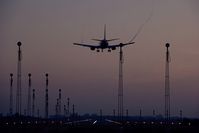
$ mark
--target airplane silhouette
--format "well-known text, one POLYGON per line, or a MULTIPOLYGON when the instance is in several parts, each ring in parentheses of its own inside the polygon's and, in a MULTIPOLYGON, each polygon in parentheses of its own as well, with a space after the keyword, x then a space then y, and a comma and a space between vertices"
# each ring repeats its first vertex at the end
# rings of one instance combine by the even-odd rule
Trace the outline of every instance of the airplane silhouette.
POLYGON ((92 39, 92 40, 100 42, 99 45, 96 46, 87 44, 78 43, 74 43, 72 44, 77 45, 90 48, 92 50, 98 49, 97 50, 97 52, 100 52, 100 48, 102 53, 104 49, 108 49, 108 52, 111 52, 111 50, 116 50, 117 47, 122 47, 126 45, 134 44, 136 42, 131 42, 123 44, 123 43, 118 44, 114 45, 109 45, 109 42, 112 41, 119 40, 118 38, 114 39, 108 39, 107 41, 106 36, 106 24, 104 27, 104 38, 102 39, 92 39))

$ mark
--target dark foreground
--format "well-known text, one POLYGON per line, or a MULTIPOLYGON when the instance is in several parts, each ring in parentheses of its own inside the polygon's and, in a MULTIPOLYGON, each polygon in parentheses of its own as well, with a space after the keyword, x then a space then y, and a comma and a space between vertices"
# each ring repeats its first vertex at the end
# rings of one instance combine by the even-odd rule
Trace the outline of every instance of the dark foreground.
POLYGON ((89 133, 199 133, 199 121, 197 120, 186 120, 182 122, 176 121, 171 122, 168 124, 163 123, 165 122, 159 121, 126 121, 122 123, 114 121, 108 119, 98 120, 89 119, 73 121, 54 120, 28 119, 22 119, 18 120, 14 119, 12 119, 7 120, 1 120, 0 125, 0 131, 1 133, 5 132, 6 133, 56 133, 89 133))

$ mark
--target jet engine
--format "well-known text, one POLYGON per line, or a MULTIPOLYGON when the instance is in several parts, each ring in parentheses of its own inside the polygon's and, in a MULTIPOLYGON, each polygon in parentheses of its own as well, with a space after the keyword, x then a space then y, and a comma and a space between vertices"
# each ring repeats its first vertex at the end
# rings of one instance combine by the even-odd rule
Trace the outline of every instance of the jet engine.
POLYGON ((92 50, 95 50, 95 48, 93 47, 89 48, 92 50))
POLYGON ((116 47, 113 47, 110 49, 115 50, 116 50, 116 47))

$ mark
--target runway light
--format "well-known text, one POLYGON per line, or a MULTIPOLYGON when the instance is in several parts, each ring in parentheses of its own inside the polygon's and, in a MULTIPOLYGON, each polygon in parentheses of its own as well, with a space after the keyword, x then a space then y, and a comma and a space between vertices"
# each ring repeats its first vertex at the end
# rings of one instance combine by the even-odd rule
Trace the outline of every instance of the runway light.
POLYGON ((174 125, 174 122, 170 123, 173 125, 174 125))
POLYGON ((20 123, 21 124, 23 124, 22 120, 20 123))
POLYGON ((7 121, 6 125, 10 124, 8 123, 7 121))
POLYGON ((96 119, 93 123, 93 125, 97 123, 97 121, 96 119))
POLYGON ((177 124, 181 125, 183 123, 180 122, 177 124))
POLYGON ((188 125, 191 126, 191 123, 189 121, 188 125))
POLYGON ((154 122, 151 122, 151 124, 154 124, 154 122))
POLYGON ((54 124, 54 121, 51 121, 51 124, 54 124))
POLYGON ((17 122, 13 122, 14 126, 16 123, 17 122))
POLYGON ((36 124, 39 122, 35 121, 35 125, 36 124))
POLYGON ((28 124, 32 123, 30 122, 29 120, 28 124))
POLYGON ((164 122, 160 122, 161 126, 163 123, 164 122))

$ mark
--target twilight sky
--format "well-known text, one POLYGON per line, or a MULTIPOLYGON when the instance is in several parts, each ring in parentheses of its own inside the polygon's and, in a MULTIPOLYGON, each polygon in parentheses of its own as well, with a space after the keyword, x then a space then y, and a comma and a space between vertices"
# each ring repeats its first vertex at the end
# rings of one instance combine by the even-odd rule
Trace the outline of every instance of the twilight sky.
POLYGON ((124 48, 124 108, 129 110, 129 115, 139 115, 139 108, 143 109, 143 115, 151 115, 154 108, 158 114, 164 114, 164 80, 165 58, 165 42, 172 44, 170 48, 171 58, 171 115, 179 116, 179 111, 183 109, 183 115, 189 117, 199 117, 199 89, 198 85, 199 75, 199 64, 198 60, 199 54, 199 4, 198 0, 55 0, 0 0, 0 7, 0 93, 0 112, 5 114, 8 112, 9 98, 9 75, 12 71, 14 75, 14 97, 16 93, 17 53, 17 42, 21 40, 23 57, 22 64, 23 110, 27 105, 28 72, 32 73, 32 87, 36 89, 37 106, 41 111, 43 116, 44 104, 45 72, 49 73, 50 114, 54 114, 54 108, 58 94, 58 89, 62 89, 63 95, 63 102, 66 103, 66 98, 70 97, 72 103, 76 104, 76 109, 80 114, 89 113, 98 113, 99 109, 103 109, 103 114, 112 114, 112 110, 117 108, 118 70, 119 54, 118 50, 108 53, 109 52, 98 53, 82 47, 74 46, 73 42, 82 42, 96 45, 98 43, 89 39, 103 37, 103 25, 107 24, 107 38, 120 38, 120 40, 112 43, 128 42, 136 32, 139 27, 148 17, 153 10, 153 17, 145 26, 143 30, 135 40, 135 45, 124 48))

